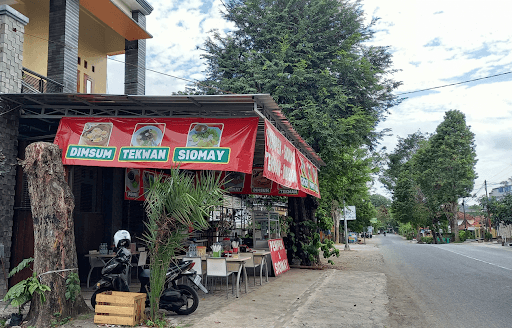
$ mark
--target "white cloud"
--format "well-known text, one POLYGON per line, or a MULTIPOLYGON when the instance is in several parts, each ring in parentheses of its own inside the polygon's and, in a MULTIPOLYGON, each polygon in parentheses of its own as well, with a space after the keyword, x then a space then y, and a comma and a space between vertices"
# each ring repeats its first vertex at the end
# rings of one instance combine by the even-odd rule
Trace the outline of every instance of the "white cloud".
MULTIPOLYGON (((509 6, 506 1, 498 0, 479 1, 439 0, 430 1, 416 0, 363 0, 363 7, 369 19, 372 15, 382 18, 375 27, 379 30, 373 43, 379 45, 390 46, 393 53, 394 67, 402 70, 394 75, 395 79, 404 83, 396 92, 401 93, 443 85, 505 72, 512 71, 512 31, 509 27, 509 6)), ((394 149, 397 136, 404 137, 419 130, 423 132, 434 132, 436 127, 443 119, 444 111, 451 109, 458 109, 466 114, 467 122, 475 134, 478 159, 477 169, 479 177, 475 185, 478 190, 486 179, 490 185, 512 176, 512 167, 510 160, 512 153, 512 92, 512 74, 492 79, 439 89, 426 93, 403 95, 409 98, 400 105, 392 109, 389 118, 380 124, 378 128, 392 128, 394 135, 383 140, 388 149, 394 149)), ((151 0, 154 11, 147 19, 147 29, 155 37, 147 41, 148 68, 179 77, 202 79, 206 67, 200 56, 202 47, 211 29, 232 30, 235 26, 224 21, 220 12, 223 6, 221 0, 151 0)), ((146 78, 146 93, 164 95, 184 89, 187 82, 148 71, 146 78)), ((122 64, 108 62, 109 76, 124 76, 122 64)), ((109 81, 109 92, 122 93, 122 81, 109 81)))

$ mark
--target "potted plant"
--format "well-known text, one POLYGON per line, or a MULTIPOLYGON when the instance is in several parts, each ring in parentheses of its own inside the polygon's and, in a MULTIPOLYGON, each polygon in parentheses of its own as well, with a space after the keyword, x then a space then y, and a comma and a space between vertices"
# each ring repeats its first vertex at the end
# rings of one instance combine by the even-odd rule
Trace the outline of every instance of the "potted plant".
MULTIPOLYGON (((21 312, 25 304, 26 304, 31 300, 34 293, 38 293, 41 298, 41 302, 45 301, 44 291, 50 291, 50 287, 41 283, 37 277, 35 271, 32 276, 21 281, 9 289, 3 299, 3 300, 8 302, 5 308, 10 304, 18 307, 18 313, 13 313, 11 316, 10 326, 20 325, 23 317, 21 312)), ((9 274, 9 278, 30 265, 34 260, 33 258, 28 258, 19 263, 9 274)))

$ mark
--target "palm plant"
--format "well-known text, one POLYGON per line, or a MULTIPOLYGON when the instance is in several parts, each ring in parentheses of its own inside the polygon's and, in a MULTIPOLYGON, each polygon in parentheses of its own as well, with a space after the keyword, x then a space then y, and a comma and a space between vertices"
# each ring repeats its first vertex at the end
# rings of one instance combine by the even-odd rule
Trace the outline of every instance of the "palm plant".
POLYGON ((177 251, 183 249, 183 241, 189 237, 190 232, 207 228, 208 224, 206 219, 211 211, 222 202, 222 196, 224 192, 221 188, 220 174, 216 176, 213 172, 203 173, 197 176, 191 175, 177 169, 171 169, 170 175, 165 176, 161 175, 154 178, 146 195, 145 208, 148 218, 146 225, 147 230, 143 238, 147 245, 150 258, 150 283, 151 289, 149 293, 151 318, 155 319, 158 312, 158 303, 164 288, 166 271, 177 251))

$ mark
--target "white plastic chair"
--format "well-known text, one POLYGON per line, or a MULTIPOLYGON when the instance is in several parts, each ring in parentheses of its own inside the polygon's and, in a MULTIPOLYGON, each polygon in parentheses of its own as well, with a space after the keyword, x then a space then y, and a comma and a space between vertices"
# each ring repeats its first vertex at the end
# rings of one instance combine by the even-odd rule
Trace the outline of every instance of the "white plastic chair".
POLYGON ((106 263, 105 262, 102 258, 94 256, 90 256, 89 259, 90 266, 90 270, 88 274, 87 281, 87 288, 90 288, 90 277, 92 272, 94 268, 102 268, 104 267, 106 263))
POLYGON ((204 275, 206 274, 206 270, 203 270, 202 265, 202 258, 200 257, 184 257, 183 260, 186 261, 190 260, 194 262, 194 265, 192 269, 196 272, 196 274, 200 276, 203 281, 204 281, 204 275))
POLYGON ((147 252, 143 251, 142 250, 139 254, 137 266, 137 278, 138 280, 138 275, 139 269, 141 266, 143 270, 147 264, 147 252))
MULTIPOLYGON (((235 273, 234 271, 227 271, 227 263, 226 258, 207 258, 207 270, 206 274, 207 280, 207 286, 208 284, 208 277, 219 278, 226 278, 226 287, 227 297, 229 297, 228 288, 228 280, 229 276, 235 273)), ((234 283, 232 283, 232 291, 233 293, 234 283)))
POLYGON ((262 283, 262 271, 261 264, 259 263, 255 263, 254 260, 254 254, 249 252, 245 253, 246 252, 238 254, 241 257, 250 257, 250 260, 247 260, 245 263, 245 268, 252 268, 253 270, 254 286, 256 286, 255 279, 256 274, 256 270, 259 266, 260 268, 260 286, 262 283))

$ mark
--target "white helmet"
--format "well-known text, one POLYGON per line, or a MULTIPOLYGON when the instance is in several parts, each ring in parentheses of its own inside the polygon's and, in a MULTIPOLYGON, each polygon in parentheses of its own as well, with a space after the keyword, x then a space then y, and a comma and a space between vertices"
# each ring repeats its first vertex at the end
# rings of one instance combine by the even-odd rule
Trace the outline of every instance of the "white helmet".
POLYGON ((116 232, 114 236, 114 246, 118 248, 123 247, 127 248, 128 247, 130 246, 131 241, 131 237, 128 231, 124 230, 120 230, 116 232))

